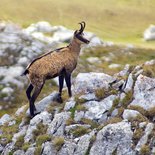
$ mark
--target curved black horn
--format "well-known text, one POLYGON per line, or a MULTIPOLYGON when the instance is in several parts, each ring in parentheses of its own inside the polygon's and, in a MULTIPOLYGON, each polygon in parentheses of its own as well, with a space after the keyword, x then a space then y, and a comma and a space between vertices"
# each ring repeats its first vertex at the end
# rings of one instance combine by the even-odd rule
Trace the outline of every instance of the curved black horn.
POLYGON ((83 23, 83 31, 85 28, 86 24, 83 20, 81 23, 83 23))
POLYGON ((84 28, 83 29, 82 21, 81 23, 77 23, 80 24, 81 28, 80 28, 79 32, 82 33, 84 28))

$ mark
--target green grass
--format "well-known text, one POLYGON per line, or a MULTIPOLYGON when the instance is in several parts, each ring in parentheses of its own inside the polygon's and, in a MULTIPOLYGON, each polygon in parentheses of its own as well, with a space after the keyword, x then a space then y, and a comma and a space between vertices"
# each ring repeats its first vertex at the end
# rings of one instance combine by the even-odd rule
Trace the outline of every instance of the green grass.
POLYGON ((86 20, 88 27, 87 25, 86 31, 92 31, 105 40, 111 40, 117 43, 131 43, 142 46, 149 47, 154 47, 154 42, 145 43, 142 39, 142 33, 150 24, 154 23, 155 16, 154 12, 155 6, 155 0, 142 0, 144 1, 136 0, 129 0, 131 1, 123 0, 97 0, 99 1, 91 0, 87 0, 83 1, 81 0, 75 1, 77 0, 70 1, 62 0, 56 1, 58 0, 33 0, 33 2, 29 0, 22 0, 24 1, 16 0, 1 0, 0 11, 0 20, 10 20, 24 26, 28 26, 31 23, 43 20, 49 21, 53 25, 63 25, 76 30, 78 21, 86 20))

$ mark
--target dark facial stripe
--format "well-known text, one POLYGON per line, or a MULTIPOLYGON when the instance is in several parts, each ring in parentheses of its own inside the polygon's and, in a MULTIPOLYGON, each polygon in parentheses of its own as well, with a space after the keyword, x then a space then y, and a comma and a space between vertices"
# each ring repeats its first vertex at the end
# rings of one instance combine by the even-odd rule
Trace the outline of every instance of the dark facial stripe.
POLYGON ((78 34, 75 36, 81 41, 85 43, 89 43, 89 41, 80 35, 78 34))

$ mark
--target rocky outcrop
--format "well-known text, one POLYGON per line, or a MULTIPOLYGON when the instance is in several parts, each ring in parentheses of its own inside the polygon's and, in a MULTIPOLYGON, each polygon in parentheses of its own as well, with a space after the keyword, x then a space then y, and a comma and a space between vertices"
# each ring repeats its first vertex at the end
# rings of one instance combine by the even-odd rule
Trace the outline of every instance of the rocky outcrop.
MULTIPOLYGON (((123 155, 153 155, 155 152, 155 127, 154 123, 155 119, 155 101, 154 97, 155 85, 154 87, 155 79, 147 76, 149 72, 146 73, 146 68, 152 68, 155 64, 155 59, 138 66, 134 66, 126 65, 124 69, 118 73, 112 76, 104 73, 91 72, 83 73, 79 73, 72 82, 72 87, 73 95, 70 99, 65 93, 62 96, 64 100, 63 104, 57 103, 58 92, 54 91, 36 103, 36 107, 38 114, 32 118, 29 117, 29 111, 28 106, 20 106, 15 113, 11 115, 5 114, 0 118, 0 154, 5 155, 13 154, 14 155, 34 155, 38 154, 47 155, 108 155, 114 154, 123 155)), ((17 54, 12 61, 6 63, 0 68, 0 72, 2 76, 1 80, 3 85, 1 93, 3 97, 3 100, 11 102, 15 85, 21 89, 25 86, 26 81, 22 80, 19 76, 27 62, 37 55, 42 53, 42 49, 51 48, 55 47, 52 43, 56 42, 58 44, 68 42, 71 38, 73 31, 61 26, 52 26, 46 22, 40 22, 31 25, 23 30, 18 26, 10 24, 0 24, 1 40, 0 53, 4 59, 6 55, 10 60, 12 55, 9 55, 10 47, 13 54, 17 54), (5 34, 14 31, 17 33, 10 34, 5 38, 5 34), (21 45, 19 50, 17 45, 21 45), (11 80, 14 84, 12 87, 11 80), (17 64, 13 62, 17 60, 17 64), (46 33, 50 34, 47 37, 46 33), (7 38, 9 43, 6 42, 7 38)), ((89 56, 86 61, 95 65, 100 60, 99 57, 94 58, 89 56)), ((93 33, 87 33, 88 37, 96 42, 101 43, 93 33)), ((109 62, 110 60, 104 57, 105 61, 109 62)))
MULTIPOLYGON (((151 113, 146 112, 151 109, 150 108, 155 108, 153 95, 154 89, 154 79, 140 74, 142 71, 142 67, 136 67, 129 71, 129 67, 126 66, 124 70, 119 73, 114 75, 114 77, 106 74, 96 73, 80 73, 75 80, 73 90, 75 93, 73 97, 64 102, 63 106, 60 104, 55 105, 57 94, 58 93, 54 92, 37 103, 36 106, 41 113, 32 118, 29 122, 25 120, 28 117, 29 113, 24 110, 26 107, 19 108, 16 113, 16 117, 12 117, 8 115, 4 115, 1 119, 2 133, 5 133, 11 121, 18 122, 20 117, 25 113, 25 115, 16 131, 13 135, 10 141, 6 142, 7 138, 1 134, 0 147, 1 154, 8 154, 12 151, 14 155, 23 154, 35 154, 39 152, 44 155, 52 154, 55 155, 83 155, 87 154, 94 155, 109 155, 113 154, 126 155, 143 154, 144 152, 147 154, 153 154, 155 149, 153 145, 155 139, 154 128, 155 130, 153 115, 153 109, 151 113), (50 105, 53 109, 52 111, 48 110, 50 105), (125 81, 123 76, 127 76, 125 81)), ((14 124, 10 127, 14 128, 17 124, 14 124)), ((147 65, 152 65, 152 63, 147 62, 147 65)))

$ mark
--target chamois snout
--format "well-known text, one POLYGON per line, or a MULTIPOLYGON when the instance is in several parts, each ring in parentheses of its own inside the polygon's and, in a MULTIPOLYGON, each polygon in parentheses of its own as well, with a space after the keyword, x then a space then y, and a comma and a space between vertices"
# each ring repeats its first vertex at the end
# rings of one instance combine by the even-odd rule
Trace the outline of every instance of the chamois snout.
POLYGON ((84 33, 83 32, 85 28, 86 24, 84 21, 80 23, 79 23, 81 27, 80 28, 80 29, 75 31, 74 33, 74 37, 81 41, 82 43, 89 44, 90 41, 84 37, 84 33))

